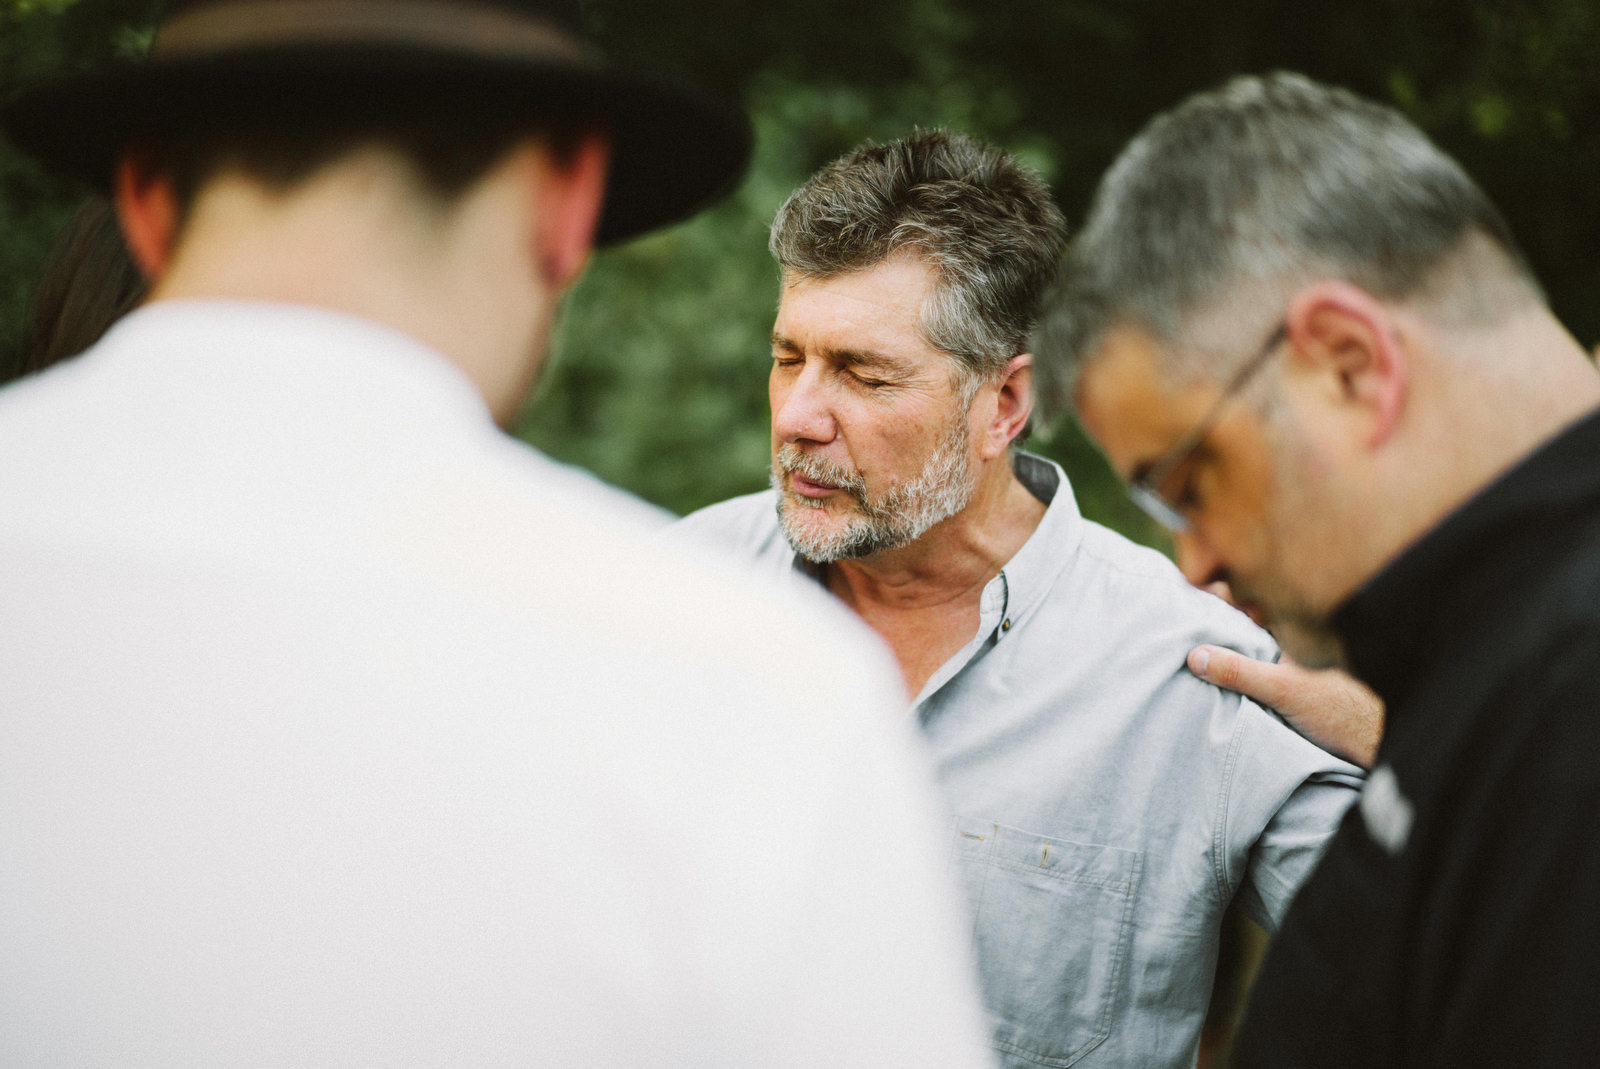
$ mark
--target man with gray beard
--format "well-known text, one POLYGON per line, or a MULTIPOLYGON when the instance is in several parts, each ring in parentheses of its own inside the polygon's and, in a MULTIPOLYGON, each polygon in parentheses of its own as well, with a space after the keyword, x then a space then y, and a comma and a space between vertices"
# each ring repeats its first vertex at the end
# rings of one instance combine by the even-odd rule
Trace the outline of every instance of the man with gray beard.
MULTIPOLYGON (((1032 415, 1034 363, 1027 341, 1064 244, 1065 224, 1040 177, 1003 152, 962 136, 931 130, 885 146, 866 146, 827 166, 793 194, 772 225, 771 246, 783 276, 772 340, 772 489, 700 510, 676 529, 792 582, 822 584, 872 626, 896 654, 951 815, 950 843, 968 895, 994 1046, 1007 1066, 1193 1066, 1215 970, 1221 917, 1231 901, 1272 929, 1356 792, 1360 770, 1320 750, 1254 702, 1205 682, 1185 669, 1185 656, 1205 642, 1270 661, 1277 651, 1266 634, 1220 600, 1190 587, 1169 560, 1082 518, 1060 466, 1014 448, 1032 415)), ((831 668, 798 634, 793 639, 796 687, 831 668)))

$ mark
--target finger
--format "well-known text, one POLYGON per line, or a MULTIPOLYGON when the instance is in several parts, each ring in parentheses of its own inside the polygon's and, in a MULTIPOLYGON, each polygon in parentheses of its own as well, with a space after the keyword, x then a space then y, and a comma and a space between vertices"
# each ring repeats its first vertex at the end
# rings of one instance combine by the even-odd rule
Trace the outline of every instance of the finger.
POLYGON ((1318 745, 1365 768, 1370 768, 1382 736, 1385 719, 1384 703, 1370 689, 1345 673, 1334 670, 1313 671, 1287 661, 1275 663, 1258 661, 1228 649, 1206 645, 1192 650, 1187 660, 1191 671, 1203 680, 1240 693, 1279 712, 1297 730, 1318 745))
POLYGON ((1234 651, 1215 646, 1203 645, 1190 652, 1187 661, 1190 670, 1200 678, 1224 688, 1242 693, 1260 703, 1276 708, 1288 702, 1298 680, 1294 669, 1244 656, 1234 651))

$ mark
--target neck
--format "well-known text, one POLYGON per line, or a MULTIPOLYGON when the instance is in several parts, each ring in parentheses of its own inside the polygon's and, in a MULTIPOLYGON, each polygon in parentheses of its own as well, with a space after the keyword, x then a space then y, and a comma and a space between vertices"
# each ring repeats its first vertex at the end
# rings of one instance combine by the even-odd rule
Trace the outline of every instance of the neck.
POLYGON ((1015 477, 1009 453, 988 464, 980 476, 971 503, 958 514, 936 525, 913 543, 864 558, 836 562, 827 568, 827 584, 841 599, 863 613, 875 608, 887 610, 917 610, 978 599, 984 587, 1023 546, 1044 515, 1045 506, 1015 477))
POLYGON ((972 639, 978 625, 981 596, 986 585, 1017 552, 1041 521, 1046 508, 1016 479, 1007 454, 984 465, 971 502, 962 512, 937 525, 912 544, 869 557, 830 564, 825 577, 829 588, 879 634, 895 652, 910 696, 917 695, 937 670, 972 639))
POLYGON ((1591 359, 1542 304, 1508 320, 1502 328, 1477 334, 1472 340, 1448 339, 1452 352, 1447 356, 1431 353, 1416 365, 1412 397, 1438 399, 1408 414, 1407 447, 1391 455, 1388 474, 1367 481, 1370 529, 1376 538, 1366 574, 1371 575, 1481 490, 1566 428, 1600 408, 1600 377, 1591 359), (1386 482, 1396 490, 1380 504, 1369 490, 1386 482))
POLYGON ((153 289, 151 299, 244 299, 309 304, 359 316, 394 328, 430 346, 466 372, 502 424, 512 418, 534 375, 550 300, 514 236, 528 205, 517 203, 512 183, 484 179, 451 205, 436 205, 419 193, 403 165, 375 151, 356 154, 286 193, 272 191, 245 177, 226 173, 207 182, 195 199, 172 258, 153 289))

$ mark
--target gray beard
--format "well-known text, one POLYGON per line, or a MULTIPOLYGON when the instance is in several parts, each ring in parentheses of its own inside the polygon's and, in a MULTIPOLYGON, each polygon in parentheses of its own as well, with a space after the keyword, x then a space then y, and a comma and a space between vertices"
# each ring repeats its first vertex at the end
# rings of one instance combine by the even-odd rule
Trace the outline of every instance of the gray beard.
POLYGON ((777 493, 778 517, 787 541, 798 555, 815 564, 869 556, 913 542, 937 524, 961 512, 970 502, 976 486, 969 458, 966 420, 958 417, 917 476, 877 498, 868 498, 862 476, 786 443, 776 452, 771 471, 771 482, 777 493), (783 478, 790 473, 825 482, 848 493, 854 508, 843 522, 818 531, 802 523, 807 512, 827 509, 827 504, 787 491, 783 478))

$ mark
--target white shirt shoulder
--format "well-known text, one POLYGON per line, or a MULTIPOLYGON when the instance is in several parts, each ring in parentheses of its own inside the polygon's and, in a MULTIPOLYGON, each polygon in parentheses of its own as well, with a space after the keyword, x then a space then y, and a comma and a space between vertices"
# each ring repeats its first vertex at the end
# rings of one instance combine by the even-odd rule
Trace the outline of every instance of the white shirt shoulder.
POLYGON ((660 514, 504 438, 451 367, 382 329, 306 309, 232 305, 146 310, 123 322, 99 351, 0 393, 0 634, 8 713, 0 761, 0 1020, 0 1063, 234 1064, 977 1065, 985 1060, 965 953, 937 842, 935 807, 892 671, 816 604, 735 577, 654 537, 660 514))

